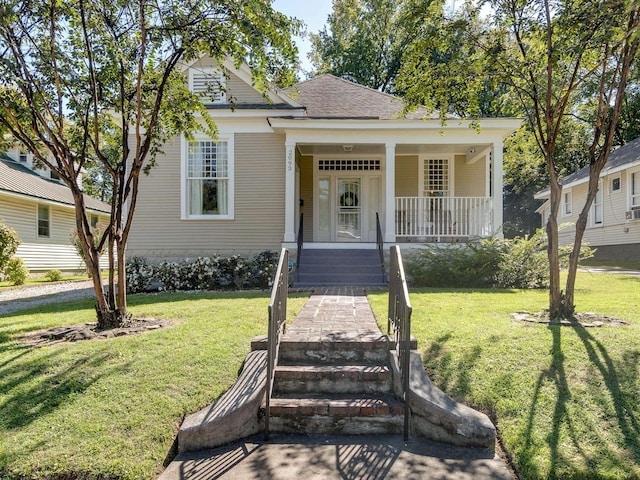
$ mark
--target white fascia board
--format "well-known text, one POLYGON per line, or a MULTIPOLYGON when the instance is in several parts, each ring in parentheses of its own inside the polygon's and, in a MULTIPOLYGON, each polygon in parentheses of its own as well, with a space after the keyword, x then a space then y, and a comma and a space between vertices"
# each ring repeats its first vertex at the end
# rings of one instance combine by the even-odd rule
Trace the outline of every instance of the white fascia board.
POLYGON ((392 119, 388 120, 370 119, 317 119, 309 118, 299 119, 269 117, 269 122, 275 130, 346 130, 413 130, 422 132, 432 131, 441 136, 462 132, 471 132, 476 139, 488 136, 499 136, 503 138, 511 134, 520 127, 522 120, 513 118, 485 119, 479 120, 480 129, 476 130, 470 121, 451 120, 445 126, 438 120, 433 119, 425 120, 392 119))
MULTIPOLYGON (((226 57, 222 66, 237 76, 251 87, 255 89, 253 82, 253 76, 250 67, 243 61, 238 68, 233 59, 226 57)), ((293 107, 301 107, 301 105, 284 93, 274 88, 269 88, 265 93, 269 99, 275 103, 283 102, 293 107)), ((182 62, 179 67, 182 72, 188 70, 191 66, 208 55, 202 52, 198 57, 188 62, 182 62)))
MULTIPOLYGON (((235 63, 231 58, 227 57, 222 64, 229 70, 250 86, 255 89, 253 82, 253 76, 250 68, 244 61, 238 68, 235 63)), ((283 102, 293 107, 301 107, 301 105, 283 92, 271 86, 265 93, 270 100, 275 103, 283 102)))
MULTIPOLYGON (((284 109, 280 110, 262 109, 256 108, 258 109, 223 108, 207 109, 207 111, 212 119, 217 119, 215 118, 238 117, 258 117, 264 119, 269 119, 276 118, 280 116, 289 117, 295 116, 296 117, 303 117, 305 112, 301 109, 284 109)), ((198 113, 196 116, 200 116, 198 113)))
MULTIPOLYGON (((616 174, 632 168, 636 167, 640 165, 640 159, 636 160, 636 161, 629 163, 610 169, 603 169, 598 177, 602 179, 607 176, 616 174)), ((589 174, 587 176, 576 180, 570 183, 563 185, 563 189, 568 189, 589 182, 589 174)), ((535 194, 534 197, 536 199, 543 199, 548 198, 550 194, 550 190, 548 188, 544 190, 535 194)))
MULTIPOLYGON (((12 198, 16 198, 27 201, 71 210, 75 210, 75 204, 70 204, 48 199, 41 197, 33 196, 10 191, 6 190, 0 190, 0 195, 6 196, 12 198)), ((87 212, 95 213, 109 216, 111 212, 99 210, 93 209, 86 207, 87 212)))
POLYGON ((549 202, 547 199, 539 208, 535 210, 535 213, 541 214, 544 210, 548 208, 549 202))

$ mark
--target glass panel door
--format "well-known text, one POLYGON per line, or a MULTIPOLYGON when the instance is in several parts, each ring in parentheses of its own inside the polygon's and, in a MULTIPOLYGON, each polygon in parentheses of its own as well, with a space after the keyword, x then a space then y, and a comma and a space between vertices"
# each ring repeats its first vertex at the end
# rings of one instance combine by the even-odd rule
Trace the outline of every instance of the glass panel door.
POLYGON ((361 202, 362 198, 361 191, 361 178, 350 178, 344 179, 337 178, 337 232, 336 230, 337 241, 360 241, 361 237, 361 229, 362 219, 361 202))

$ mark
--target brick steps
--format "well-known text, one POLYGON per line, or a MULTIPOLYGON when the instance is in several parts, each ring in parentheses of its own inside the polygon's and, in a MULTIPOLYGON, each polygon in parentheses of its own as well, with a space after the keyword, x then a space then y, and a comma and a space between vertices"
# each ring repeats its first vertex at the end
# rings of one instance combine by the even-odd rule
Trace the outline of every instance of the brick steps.
POLYGON ((270 420, 273 430, 288 433, 325 434, 329 435, 344 434, 398 434, 402 432, 404 408, 402 403, 387 395, 366 396, 360 395, 356 397, 319 395, 318 396, 294 397, 280 397, 271 399, 271 416, 270 420))
POLYGON ((391 373, 389 367, 377 365, 279 365, 275 372, 275 393, 303 393, 328 391, 336 393, 389 393, 391 389, 391 373))

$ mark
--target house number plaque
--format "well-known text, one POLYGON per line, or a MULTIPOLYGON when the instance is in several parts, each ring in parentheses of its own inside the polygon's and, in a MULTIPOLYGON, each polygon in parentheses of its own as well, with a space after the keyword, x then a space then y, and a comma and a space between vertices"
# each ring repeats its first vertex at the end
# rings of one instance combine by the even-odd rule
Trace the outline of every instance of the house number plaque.
POLYGON ((288 171, 292 171, 293 169, 293 148, 289 148, 287 154, 287 169, 288 171))

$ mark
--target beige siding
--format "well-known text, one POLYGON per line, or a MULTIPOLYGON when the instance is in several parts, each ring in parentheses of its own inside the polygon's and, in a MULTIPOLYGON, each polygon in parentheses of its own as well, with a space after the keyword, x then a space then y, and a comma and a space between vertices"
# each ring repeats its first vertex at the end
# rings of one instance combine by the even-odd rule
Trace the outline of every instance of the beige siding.
MULTIPOLYGON (((240 104, 262 104, 266 105, 270 103, 261 93, 236 75, 230 72, 227 72, 226 94, 228 99, 240 104)), ((214 60, 208 57, 204 57, 204 58, 193 64, 191 68, 198 69, 217 68, 214 60)))
MULTIPOLYGON (((69 270, 84 270, 84 264, 71 244, 70 237, 72 232, 75 228, 75 217, 73 209, 50 205, 50 237, 37 237, 37 202, 13 197, 1 197, 0 202, 0 218, 18 233, 21 243, 18 249, 17 253, 26 263, 30 271, 44 271, 52 269, 69 270)), ((101 215, 98 220, 103 223, 107 223, 107 217, 101 215)))
POLYGON ((396 158, 395 181, 395 191, 397 197, 404 196, 419 196, 418 187, 418 156, 402 156, 396 158))
POLYGON ((455 190, 453 195, 460 197, 484 197, 488 195, 486 191, 486 159, 483 158, 472 164, 467 164, 465 155, 456 155, 454 163, 454 176, 455 180, 454 185, 455 190))
MULTIPOLYGON (((626 220, 625 213, 627 209, 627 177, 626 172, 620 174, 610 175, 602 178, 603 218, 603 226, 592 226, 590 216, 584 236, 584 240, 592 246, 640 243, 640 221, 632 221, 626 220), (621 189, 615 193, 610 190, 610 180, 618 175, 621 180, 621 189)), ((562 244, 572 243, 575 233, 575 223, 585 203, 589 184, 585 183, 571 188, 572 198, 572 212, 570 216, 562 216, 562 205, 559 217, 559 224, 570 223, 562 232, 560 239, 562 244)))
POLYGON ((313 193, 314 189, 313 178, 313 156, 303 156, 299 158, 300 164, 300 192, 301 198, 304 202, 304 207, 301 208, 301 212, 304 213, 304 233, 303 238, 305 242, 313 242, 313 227, 314 223, 313 208, 313 193))
POLYGON ((129 256, 142 256, 154 258, 180 258, 215 254, 250 253, 279 248, 284 235, 284 219, 285 159, 284 136, 273 134, 235 134, 234 164, 235 190, 234 220, 181 220, 181 203, 180 140, 169 143, 164 147, 165 155, 157 159, 157 164, 148 177, 141 178, 139 200, 128 246, 129 256))

